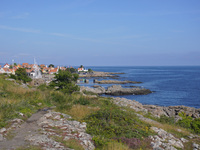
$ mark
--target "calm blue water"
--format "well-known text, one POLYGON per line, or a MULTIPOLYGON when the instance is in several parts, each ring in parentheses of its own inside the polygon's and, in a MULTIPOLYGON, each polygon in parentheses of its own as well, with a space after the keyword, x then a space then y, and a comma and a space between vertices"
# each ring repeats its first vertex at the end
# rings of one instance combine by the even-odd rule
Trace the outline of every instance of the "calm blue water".
MULTIPOLYGON (((134 85, 139 86, 150 89, 151 91, 155 91, 154 93, 147 95, 135 95, 121 96, 129 99, 133 99, 142 103, 143 104, 149 104, 165 106, 183 105, 198 108, 200 108, 200 66, 174 67, 168 67, 164 66, 164 67, 159 66, 153 67, 141 67, 87 67, 95 71, 116 72, 122 72, 126 73, 118 76, 120 76, 118 80, 123 80, 140 81, 144 83, 138 84, 127 84, 122 86, 129 86, 134 85)), ((91 86, 95 84, 92 83, 93 79, 90 79, 90 83, 86 86, 91 86)), ((106 87, 111 85, 101 85, 106 87)), ((97 80, 106 80, 101 78, 97 80)))

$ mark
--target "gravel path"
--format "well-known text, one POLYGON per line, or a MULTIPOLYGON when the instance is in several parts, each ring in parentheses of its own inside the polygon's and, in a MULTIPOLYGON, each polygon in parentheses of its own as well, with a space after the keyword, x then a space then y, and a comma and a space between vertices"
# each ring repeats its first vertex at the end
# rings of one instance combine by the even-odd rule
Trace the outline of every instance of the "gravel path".
POLYGON ((14 130, 9 131, 14 137, 10 139, 5 139, 2 141, 0 141, 0 149, 3 150, 3 149, 8 150, 13 150, 20 147, 27 147, 29 146, 29 142, 24 139, 30 134, 30 133, 35 135, 39 134, 39 131, 38 131, 40 127, 37 124, 37 120, 43 116, 43 115, 48 112, 44 109, 45 110, 41 110, 34 114, 25 122, 18 128, 14 130))

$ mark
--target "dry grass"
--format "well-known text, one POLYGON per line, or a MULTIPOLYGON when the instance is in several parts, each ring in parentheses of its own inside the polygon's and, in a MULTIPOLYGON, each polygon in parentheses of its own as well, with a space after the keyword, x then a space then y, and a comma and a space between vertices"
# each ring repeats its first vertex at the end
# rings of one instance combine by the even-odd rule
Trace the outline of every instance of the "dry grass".
POLYGON ((114 142, 110 142, 105 146, 104 146, 102 150, 131 150, 128 146, 118 142, 112 141, 114 142))
POLYGON ((99 110, 99 108, 97 107, 90 107, 83 105, 78 104, 73 106, 72 107, 68 113, 67 111, 67 113, 76 119, 80 121, 81 120, 88 115, 93 112, 99 110))
POLYGON ((10 92, 14 94, 19 94, 23 95, 27 92, 28 92, 32 91, 30 89, 26 89, 21 87, 17 87, 12 85, 10 86, 8 86, 6 90, 6 91, 10 92))

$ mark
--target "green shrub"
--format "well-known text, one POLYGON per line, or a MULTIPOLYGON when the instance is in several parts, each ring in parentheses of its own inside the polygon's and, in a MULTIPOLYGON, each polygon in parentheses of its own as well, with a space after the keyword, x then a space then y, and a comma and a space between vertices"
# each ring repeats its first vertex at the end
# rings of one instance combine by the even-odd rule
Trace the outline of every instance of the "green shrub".
POLYGON ((109 107, 104 109, 102 109, 90 115, 85 119, 84 119, 87 123, 87 132, 95 136, 94 140, 96 145, 101 145, 105 142, 106 142, 102 137, 106 139, 110 139, 115 137, 119 137, 134 138, 132 137, 141 138, 150 135, 149 128, 151 126, 139 120, 136 116, 136 115, 131 112, 127 111, 123 111, 118 107, 113 105, 113 107, 109 107))
POLYGON ((191 128, 192 117, 188 116, 183 112, 179 113, 179 116, 183 118, 176 123, 182 127, 187 128, 191 128))
POLYGON ((171 124, 175 124, 175 120, 174 117, 168 117, 164 115, 163 116, 162 114, 158 120, 159 122, 164 123, 171 124))
POLYGON ((74 104, 89 105, 90 103, 90 101, 85 97, 81 96, 79 99, 74 101, 74 104))
POLYGON ((37 87, 37 88, 42 91, 44 91, 49 87, 45 84, 42 84, 37 87))
POLYGON ((197 118, 193 120, 191 124, 191 128, 195 133, 200 134, 200 118, 197 118))

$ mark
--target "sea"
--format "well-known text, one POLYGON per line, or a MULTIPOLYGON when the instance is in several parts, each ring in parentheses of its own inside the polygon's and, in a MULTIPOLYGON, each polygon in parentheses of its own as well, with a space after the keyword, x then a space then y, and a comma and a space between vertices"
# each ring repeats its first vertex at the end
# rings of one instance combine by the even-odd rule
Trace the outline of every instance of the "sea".
MULTIPOLYGON (((140 81, 143 83, 137 84, 127 84, 121 85, 126 88, 133 86, 140 86, 141 88, 145 88, 150 89, 153 93, 146 95, 133 95, 117 96, 119 97, 123 97, 131 100, 135 100, 143 104, 149 104, 163 106, 172 106, 183 105, 191 107, 200 108, 200 66, 130 66, 113 66, 115 67, 109 66, 110 67, 104 66, 88 66, 87 69, 89 68, 95 71, 112 72, 120 72, 125 74, 118 74, 119 77, 116 79, 111 79, 114 80, 121 80, 140 81)), ((86 86, 90 86, 97 85, 93 81, 94 78, 90 78, 88 84, 80 84, 86 86)), ((100 78, 97 80, 111 80, 110 78, 100 78)), ((106 84, 101 84, 101 86, 106 87, 111 86, 106 84)), ((107 95, 102 95, 105 96, 107 95)))

